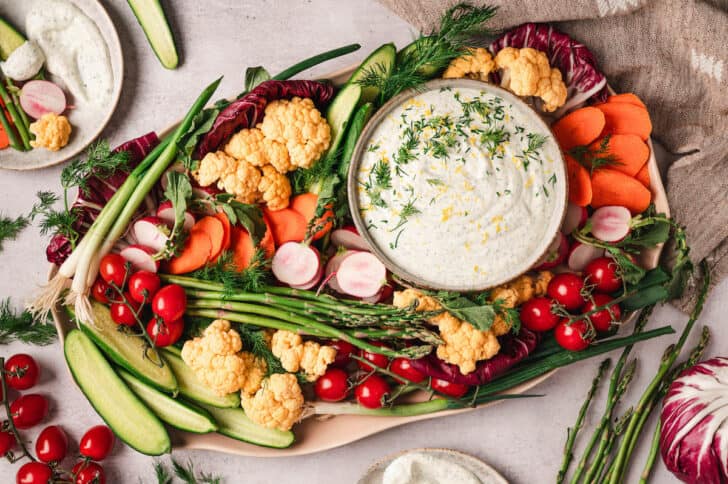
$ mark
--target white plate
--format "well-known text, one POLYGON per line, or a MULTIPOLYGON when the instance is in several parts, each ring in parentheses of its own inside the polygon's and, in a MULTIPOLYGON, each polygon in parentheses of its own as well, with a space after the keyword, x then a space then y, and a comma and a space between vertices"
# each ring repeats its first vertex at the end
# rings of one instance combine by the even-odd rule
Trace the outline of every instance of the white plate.
MULTIPOLYGON (((89 106, 81 106, 66 112, 73 129, 69 144, 55 153, 39 147, 27 152, 22 152, 9 148, 0 151, 0 168, 19 170, 31 170, 51 166, 70 159, 82 151, 100 134, 110 119, 117 105, 121 92, 124 67, 120 41, 114 25, 101 3, 96 0, 68 0, 85 13, 98 27, 107 45, 113 73, 113 88, 110 101, 102 110, 89 106)), ((25 18, 28 11, 35 5, 45 0, 1 0, 0 5, 0 16, 7 20, 23 34, 25 29, 25 18)))

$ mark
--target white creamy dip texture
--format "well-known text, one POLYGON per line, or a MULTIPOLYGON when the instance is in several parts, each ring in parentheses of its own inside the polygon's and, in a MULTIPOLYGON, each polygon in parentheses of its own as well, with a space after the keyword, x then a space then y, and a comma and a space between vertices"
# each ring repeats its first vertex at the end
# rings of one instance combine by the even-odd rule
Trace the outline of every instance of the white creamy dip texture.
POLYGON ((469 470, 453 460, 418 452, 403 455, 393 460, 385 470, 382 479, 382 484, 482 484, 480 479, 469 470))
POLYGON ((78 8, 66 0, 35 0, 26 18, 26 32, 29 38, 35 41, 44 52, 48 71, 62 79, 73 96, 76 103, 83 103, 102 107, 110 101, 113 85, 113 75, 106 43, 95 23, 78 8))
POLYGON ((565 205, 565 173, 556 142, 543 124, 535 121, 526 107, 481 89, 446 87, 418 94, 395 107, 375 129, 367 142, 357 175, 360 212, 377 247, 390 259, 411 275, 432 283, 434 287, 463 289, 489 286, 503 281, 504 274, 514 276, 512 269, 535 262, 553 234, 548 232, 556 211, 565 205))

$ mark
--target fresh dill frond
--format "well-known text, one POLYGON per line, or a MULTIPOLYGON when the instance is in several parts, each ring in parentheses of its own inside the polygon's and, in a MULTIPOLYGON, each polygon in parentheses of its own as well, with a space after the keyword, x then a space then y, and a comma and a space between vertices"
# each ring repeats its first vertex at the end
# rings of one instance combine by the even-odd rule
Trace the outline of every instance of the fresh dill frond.
POLYGON ((7 344, 15 340, 28 344, 33 344, 41 346, 47 345, 55 341, 57 334, 55 326, 49 320, 43 321, 37 321, 31 313, 27 311, 16 312, 11 306, 10 298, 8 298, 0 302, 0 344, 7 344))
POLYGON ((130 157, 128 151, 112 151, 107 140, 100 140, 89 147, 86 151, 86 156, 72 161, 61 171, 61 184, 66 190, 72 187, 77 186, 82 193, 88 194, 88 182, 92 176, 101 179, 105 179, 111 176, 118 171, 128 169, 130 157))
POLYGON ((157 480, 157 484, 172 484, 172 477, 167 468, 159 461, 155 461, 154 466, 155 476, 157 480))
POLYGON ((510 135, 504 128, 492 128, 480 134, 480 142, 488 151, 491 157, 495 156, 500 145, 510 139, 510 135))
POLYGON ((416 202, 416 198, 412 198, 400 209, 399 216, 399 223, 390 231, 396 231, 405 224, 406 224, 409 218, 410 217, 417 214, 422 212, 413 204, 416 202))
POLYGON ((76 229, 76 225, 78 216, 77 210, 73 208, 57 210, 53 209, 53 205, 60 199, 55 193, 48 191, 41 191, 37 193, 38 202, 32 207, 29 216, 30 220, 34 220, 40 216, 39 226, 41 235, 56 234, 61 235, 69 239, 73 248, 79 235, 76 229))
POLYGON ((233 255, 231 251, 224 251, 215 262, 193 272, 189 276, 202 280, 218 283, 224 286, 223 293, 227 295, 231 295, 237 292, 261 292, 263 288, 270 280, 269 261, 265 253, 261 248, 257 248, 248 267, 241 271, 235 266, 233 255))
POLYGON ((171 459, 174 473, 184 484, 222 484, 222 478, 211 474, 200 473, 199 476, 195 471, 193 462, 190 459, 185 466, 174 459, 171 459))
POLYGON ((257 357, 266 362, 267 372, 267 376, 277 373, 285 373, 286 371, 283 367, 281 361, 272 352, 268 344, 264 329, 252 329, 249 325, 238 324, 237 328, 242 340, 244 349, 251 352, 257 357))
POLYGON ((586 168, 593 172, 598 169, 623 164, 617 160, 616 157, 609 152, 609 144, 611 135, 606 135, 600 142, 597 148, 593 149, 588 145, 579 145, 574 147, 569 150, 569 155, 586 168))
POLYGON ((23 230, 29 225, 29 220, 27 217, 21 216, 14 218, 4 216, 0 216, 0 251, 2 251, 4 242, 15 239, 20 233, 23 230))
POLYGON ((386 189, 391 188, 391 172, 388 163, 380 158, 374 165, 372 169, 372 173, 377 187, 381 189, 386 189))

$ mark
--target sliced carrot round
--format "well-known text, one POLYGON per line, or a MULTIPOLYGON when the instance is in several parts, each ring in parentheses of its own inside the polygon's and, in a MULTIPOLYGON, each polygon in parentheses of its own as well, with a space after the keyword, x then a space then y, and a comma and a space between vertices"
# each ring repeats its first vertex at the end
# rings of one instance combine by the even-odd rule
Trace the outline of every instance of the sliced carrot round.
POLYGON ((567 170, 568 185, 569 201, 573 204, 579 206, 584 207, 590 204, 592 200, 592 185, 588 170, 569 155, 565 155, 566 166, 567 170))
POLYGON ((616 103, 604 103, 594 106, 604 114, 606 122, 603 132, 604 135, 611 134, 634 134, 640 137, 644 142, 648 139, 652 130, 652 125, 649 114, 646 109, 632 104, 614 102, 616 103))
POLYGON ((598 156, 608 155, 614 158, 615 163, 608 167, 615 170, 620 171, 630 176, 635 176, 642 166, 647 162, 650 152, 649 148, 645 142, 638 136, 634 134, 614 134, 609 136, 608 140, 604 137, 597 140, 592 143, 589 148, 592 153, 600 151, 603 147, 606 148, 606 152, 598 156))
POLYGON ((649 205, 651 201, 651 192, 639 181, 621 172, 606 168, 595 170, 591 177, 593 193, 591 205, 596 208, 604 206, 622 206, 628 208, 633 215, 643 212, 649 205))
POLYGON ((224 234, 221 251, 229 250, 231 241, 231 226, 228 216, 223 212, 217 212, 214 216, 222 223, 224 234))
POLYGON ((651 186, 651 180, 649 172, 649 167, 648 163, 645 163, 635 176, 635 178, 646 187, 649 189, 651 186))
MULTIPOLYGON (((291 201, 290 208, 301 214, 304 218, 308 226, 314 218, 318 202, 318 195, 311 193, 305 193, 295 196, 291 201)), ((319 228, 312 237, 312 240, 317 240, 323 237, 332 229, 333 225, 334 214, 332 210, 327 210, 321 217, 314 222, 314 228, 319 228)))
POLYGON ((584 107, 573 111, 560 119, 553 124, 551 128, 562 150, 567 151, 576 146, 587 145, 595 140, 602 132, 605 126, 605 116, 600 110, 594 107, 584 107))
POLYGON ((275 211, 271 211, 266 208, 264 212, 270 225, 275 245, 279 246, 286 242, 300 242, 304 240, 306 235, 307 223, 303 216, 299 213, 291 208, 287 208, 275 211))
POLYGON ((630 104, 647 109, 643 101, 636 95, 632 93, 623 93, 621 94, 617 94, 609 97, 606 102, 609 103, 625 103, 630 104))
POLYGON ((167 264, 167 269, 170 274, 182 274, 194 271, 201 268, 209 261, 212 250, 212 243, 209 235, 205 232, 201 230, 193 231, 189 233, 184 246, 180 254, 172 258, 167 264))
POLYGON ((190 232, 201 231, 209 236, 211 243, 211 253, 209 259, 211 261, 215 261, 223 249, 225 234, 223 223, 217 218, 213 216, 205 216, 195 223, 190 232))

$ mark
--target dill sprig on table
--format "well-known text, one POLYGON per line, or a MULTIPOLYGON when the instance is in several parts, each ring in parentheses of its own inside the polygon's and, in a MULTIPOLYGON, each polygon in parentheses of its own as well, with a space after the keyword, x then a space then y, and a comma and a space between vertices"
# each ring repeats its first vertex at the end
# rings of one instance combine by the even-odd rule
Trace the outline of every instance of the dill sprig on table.
POLYGON ((175 481, 174 476, 185 484, 221 484, 223 481, 221 477, 216 475, 203 473, 197 474, 192 461, 188 460, 186 464, 182 464, 173 458, 171 460, 173 473, 160 461, 155 461, 154 466, 155 474, 158 484, 171 484, 175 481))
POLYGON ((21 216, 14 218, 4 216, 0 216, 0 251, 3 251, 3 243, 10 240, 14 240, 20 233, 23 230, 28 226, 29 220, 27 217, 21 216))
POLYGON ((52 343, 55 339, 57 335, 55 326, 48 321, 37 321, 29 311, 18 312, 13 309, 9 298, 0 301, 0 344, 8 344, 15 340, 28 344, 33 344, 42 346, 52 343))

